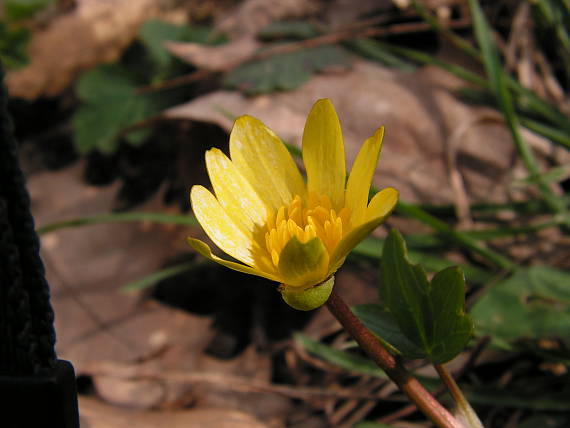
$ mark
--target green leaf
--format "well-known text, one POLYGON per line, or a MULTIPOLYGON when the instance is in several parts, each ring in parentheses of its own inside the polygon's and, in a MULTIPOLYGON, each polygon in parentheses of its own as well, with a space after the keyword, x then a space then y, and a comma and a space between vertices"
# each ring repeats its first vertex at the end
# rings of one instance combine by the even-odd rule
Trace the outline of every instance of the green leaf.
POLYGON ((119 65, 111 64, 96 67, 81 75, 75 88, 77 96, 83 101, 92 102, 103 101, 111 97, 120 97, 131 94, 136 85, 128 69, 119 65))
POLYGON ((15 69, 21 68, 28 64, 28 60, 27 49, 30 38, 30 31, 24 28, 11 28, 4 22, 0 21, 0 59, 6 68, 15 69))
POLYGON ((362 38, 346 41, 347 45, 352 49, 363 56, 378 62, 386 66, 400 69, 406 71, 412 71, 417 68, 411 63, 390 52, 384 45, 372 39, 362 38))
POLYGON ((380 298, 387 310, 393 314, 403 334, 427 354, 431 341, 431 330, 427 325, 431 318, 431 310, 429 306, 428 295, 430 286, 425 272, 421 266, 412 264, 407 257, 407 253, 403 239, 396 230, 392 230, 385 242, 381 261, 380 298))
POLYGON ((104 213, 95 215, 88 217, 83 217, 52 223, 39 228, 36 232, 40 235, 63 229, 80 227, 104 223, 144 222, 198 226, 199 224, 193 215, 175 215, 162 213, 142 212, 124 212, 122 213, 104 213))
POLYGON ((149 20, 144 23, 139 32, 139 36, 142 42, 147 49, 150 59, 159 67, 163 68, 168 66, 173 58, 164 45, 165 42, 170 41, 179 41, 185 30, 184 27, 156 20, 149 20))
MULTIPOLYGON (((560 391, 552 391, 551 379, 547 386, 543 386, 540 390, 528 391, 524 388, 508 389, 489 388, 484 386, 473 389, 464 390, 465 395, 470 403, 499 407, 510 407, 524 409, 563 412, 567 413, 570 408, 570 395, 567 387, 560 391)), ((318 342, 302 334, 295 334, 295 341, 310 353, 330 363, 359 374, 378 376, 385 379, 388 377, 371 360, 339 350, 318 342)), ((439 380, 418 375, 416 377, 429 391, 441 385, 439 380)))
MULTIPOLYGON (((464 276, 458 267, 449 267, 436 274, 430 284, 425 272, 420 266, 412 264, 408 259, 404 240, 396 230, 391 230, 385 242, 381 264, 380 287, 380 298, 386 310, 394 317, 402 335, 422 351, 426 358, 438 365, 454 358, 466 345, 472 334, 473 326, 470 318, 464 311, 464 276)), ((406 354, 405 349, 400 348, 399 351, 411 358, 417 357, 417 352, 406 354)), ((397 344, 404 343, 403 338, 398 338, 397 344)), ((389 333, 393 336, 398 332, 393 330, 389 333)))
POLYGON ((238 89, 248 94, 255 94, 268 93, 280 90, 293 90, 308 80, 312 74, 333 65, 347 64, 349 60, 348 56, 344 50, 337 46, 322 46, 273 56, 268 58, 243 65, 228 73, 224 80, 224 85, 228 87, 238 89))
POLYGON ((285 21, 273 22, 258 32, 257 36, 259 40, 268 41, 278 39, 294 39, 301 40, 317 36, 319 34, 314 25, 307 21, 302 21, 292 20, 290 21, 285 21))
POLYGON ((373 361, 367 358, 336 349, 316 341, 301 333, 297 333, 294 337, 296 342, 300 344, 305 349, 312 354, 317 356, 330 363, 334 364, 347 370, 362 374, 376 376, 384 379, 388 378, 384 371, 377 366, 373 361))
POLYGON ((409 358, 415 358, 419 359, 427 357, 425 352, 404 336, 401 331, 395 317, 380 304, 364 304, 351 308, 354 313, 377 337, 392 353, 405 355, 409 358))
MULTIPOLYGON (((294 337, 296 342, 310 353, 321 358, 329 363, 334 364, 346 370, 356 373, 366 375, 370 375, 384 379, 389 379, 383 370, 378 367, 371 359, 354 354, 341 350, 333 348, 331 346, 318 342, 303 334, 297 333, 294 337)), ((422 383, 422 385, 430 390, 439 386, 439 380, 417 374, 416 378, 422 383)))
POLYGON ((155 271, 143 277, 122 286, 121 290, 125 292, 130 292, 143 289, 153 285, 165 279, 172 277, 200 266, 203 262, 196 260, 179 264, 155 271))
POLYGON ((510 278, 493 286, 489 291, 478 300, 471 310, 471 314, 476 321, 478 335, 491 335, 494 345, 510 349, 513 342, 523 339, 559 338, 570 346, 570 274, 545 266, 535 266, 525 269, 520 269, 510 278))
POLYGON ((437 359, 442 363, 452 359, 462 351, 473 334, 474 327, 471 317, 464 312, 465 299, 465 281, 463 273, 458 267, 449 267, 435 274, 431 282, 431 290, 430 297, 432 313, 433 331, 433 344, 431 360, 437 359))
POLYGON ((166 48, 164 44, 168 41, 191 42, 204 44, 209 42, 212 33, 210 29, 205 27, 194 27, 186 25, 177 25, 157 20, 149 20, 144 23, 139 32, 139 36, 141 41, 146 48, 150 58, 157 68, 157 71, 167 69, 175 59, 166 48))
POLYGON ((140 39, 148 55, 135 56, 130 63, 128 58, 123 58, 123 63, 101 66, 84 73, 79 80, 76 88, 77 94, 82 103, 75 113, 72 122, 74 129, 76 150, 82 154, 97 150, 103 153, 112 153, 117 149, 119 136, 134 146, 147 140, 151 131, 147 128, 125 131, 130 126, 149 118, 169 106, 181 101, 185 93, 178 88, 174 90, 152 91, 141 92, 140 88, 149 84, 159 82, 181 72, 182 63, 178 62, 164 47, 164 43, 169 40, 180 41, 190 41, 200 43, 221 41, 221 37, 210 41, 211 31, 207 28, 201 27, 179 26, 155 20, 145 22, 140 31, 140 39))
MULTIPOLYGON (((84 73, 79 80, 76 89, 77 95, 83 103, 77 110, 72 119, 77 150, 83 154, 98 150, 103 153, 113 153, 117 148, 118 136, 127 127, 148 118, 161 110, 162 104, 159 97, 147 94, 137 93, 138 83, 126 68, 119 65, 104 65, 84 73)), ((148 135, 148 130, 143 129, 125 136, 126 140, 132 144, 140 144, 148 135)))
POLYGON ((55 0, 4 0, 3 5, 4 15, 8 21, 16 21, 31 18, 36 13, 55 0))
MULTIPOLYGON (((428 250, 420 251, 408 250, 408 257, 415 263, 420 263, 425 266, 427 270, 433 272, 452 266, 456 264, 442 258, 433 255, 433 249, 428 254, 428 250)), ((376 259, 380 259, 382 255, 382 248, 385 241, 378 238, 370 237, 362 241, 350 254, 368 257, 376 259)), ((461 265, 462 269, 471 282, 479 284, 486 283, 493 275, 489 272, 483 269, 467 265, 461 265)))

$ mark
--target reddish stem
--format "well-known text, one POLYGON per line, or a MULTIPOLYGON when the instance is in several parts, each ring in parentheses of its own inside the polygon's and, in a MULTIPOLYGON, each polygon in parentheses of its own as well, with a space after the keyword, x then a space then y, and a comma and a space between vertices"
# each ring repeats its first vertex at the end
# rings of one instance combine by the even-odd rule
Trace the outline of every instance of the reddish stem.
POLYGON ((463 428, 462 424, 445 409, 403 366, 397 359, 392 356, 380 342, 353 313, 341 297, 333 290, 326 304, 329 310, 355 340, 369 357, 375 361, 398 386, 435 425, 441 428, 463 428))

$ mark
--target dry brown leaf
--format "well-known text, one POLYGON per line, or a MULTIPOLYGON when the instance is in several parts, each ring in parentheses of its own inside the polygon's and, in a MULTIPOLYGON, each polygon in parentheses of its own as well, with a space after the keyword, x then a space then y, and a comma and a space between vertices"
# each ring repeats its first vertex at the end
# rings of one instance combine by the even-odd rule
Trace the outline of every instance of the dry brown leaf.
POLYGON ((330 3, 325 10, 327 22, 334 28, 337 28, 341 26, 353 24, 364 17, 376 15, 380 12, 385 12, 390 10, 393 6, 393 0, 360 0, 356 2, 352 0, 335 0, 330 3))
MULTIPOLYGON (((52 301, 57 313, 56 326, 58 333, 57 352, 64 358, 72 360, 78 372, 91 361, 108 359, 122 361, 144 358, 157 350, 174 343, 191 343, 198 346, 197 340, 204 340, 202 332, 194 336, 180 330, 207 330, 208 320, 184 314, 157 304, 143 304, 139 293, 127 294, 119 291, 119 287, 158 269, 169 259, 186 250, 182 237, 189 231, 182 227, 166 227, 154 224, 128 223, 115 223, 59 230, 42 236, 42 253, 52 291, 52 301)), ((113 203, 117 187, 97 188, 82 183, 83 163, 55 173, 42 173, 32 176, 28 184, 32 200, 32 209, 37 223, 40 227, 51 222, 109 212, 113 203)), ((160 196, 140 208, 144 210, 158 211, 160 196)))
POLYGON ((166 43, 167 49, 178 58, 199 68, 215 71, 224 71, 246 60, 258 50, 261 44, 252 36, 243 36, 229 43, 219 46, 206 46, 202 44, 191 43, 171 42, 166 43))
POLYGON ((230 36, 231 42, 220 46, 208 46, 192 43, 169 42, 165 45, 171 53, 182 60, 200 68, 215 71, 225 71, 249 58, 258 50, 261 45, 256 39, 257 32, 272 22, 283 19, 305 16, 315 12, 318 8, 318 2, 302 0, 248 0, 240 3, 226 14, 220 17, 214 27, 216 32, 225 34, 230 36))
POLYGON ((139 27, 147 20, 153 18, 164 18, 179 20, 184 18, 183 11, 175 8, 180 6, 175 0, 117 0, 111 1, 89 0, 76 0, 76 6, 72 11, 56 18, 45 28, 34 31, 28 51, 31 64, 20 70, 10 71, 7 75, 7 85, 12 96, 32 99, 41 96, 55 96, 71 84, 80 72, 98 64, 115 60, 137 35, 139 27))
POLYGON ((200 360, 197 364, 199 373, 215 373, 220 376, 220 382, 215 383, 203 384, 197 387, 195 393, 200 397, 199 404, 208 407, 218 407, 239 409, 253 415, 262 420, 274 419, 284 421, 293 409, 293 403, 287 398, 277 394, 271 394, 266 391, 258 391, 254 389, 239 391, 228 388, 224 380, 237 377, 242 378, 245 383, 259 381, 269 383, 272 375, 272 362, 266 355, 261 355, 253 347, 249 347, 237 357, 226 361, 213 358, 201 353, 200 360))
MULTIPOLYGON (((291 410, 291 401, 283 396, 262 393, 254 390, 242 391, 228 390, 223 383, 224 376, 241 376, 245 381, 256 380, 268 382, 272 376, 270 356, 250 347, 233 359, 220 360, 204 354, 216 333, 211 327, 212 317, 194 315, 144 299, 142 292, 125 294, 119 290, 120 286, 154 271, 175 255, 189 252, 183 238, 192 233, 187 227, 138 223, 117 223, 59 230, 42 237, 42 252, 52 292, 52 302, 56 315, 58 357, 72 361, 78 375, 91 376, 96 392, 108 402, 133 408, 177 408, 191 404, 239 409, 264 418, 269 417, 284 419, 291 410), (124 377, 125 373, 138 373, 145 370, 161 373, 175 370, 191 374, 209 372, 218 374, 222 382, 197 386, 187 382, 165 382, 159 379, 124 377), (117 376, 96 372, 99 365, 117 368, 117 376)), ((110 211, 117 187, 97 188, 82 183, 83 163, 75 166, 58 172, 39 173, 31 177, 28 184, 32 199, 33 211, 39 226, 55 221, 86 216, 110 211)), ((138 209, 157 212, 162 210, 161 195, 157 196, 138 209)))
POLYGON ((240 411, 220 408, 209 408, 161 412, 143 411, 122 408, 110 405, 90 397, 80 396, 79 406, 80 410, 81 428, 154 428, 158 427, 179 428, 266 428, 269 427, 252 416, 240 411))
POLYGON ((320 3, 315 0, 246 0, 238 4, 236 8, 229 10, 225 16, 221 16, 215 26, 216 30, 222 33, 228 34, 232 38, 239 38, 245 35, 253 36, 260 30, 272 22, 281 19, 301 17, 315 12, 319 9, 320 3))
MULTIPOLYGON (((183 237, 189 233, 188 228, 139 223, 116 223, 61 230, 42 236, 42 253, 52 294, 52 302, 56 314, 57 350, 60 358, 71 360, 78 374, 85 374, 87 367, 95 361, 133 362, 151 360, 167 366, 179 366, 183 360, 185 367, 192 367, 212 337, 209 318, 196 316, 155 303, 142 301, 140 292, 127 294, 120 291, 119 287, 154 271, 171 258, 187 251, 183 237)), ((98 188, 86 185, 82 181, 83 163, 61 171, 36 174, 30 178, 28 185, 31 195, 33 213, 39 226, 55 221, 110 212, 117 186, 98 188)), ((173 400, 185 391, 181 388, 157 392, 153 385, 141 384, 135 388, 118 390, 113 399, 142 407, 160 406, 165 400, 173 400)), ((140 209, 156 211, 161 210, 160 197, 156 197, 140 209)))
POLYGON ((315 76, 306 84, 294 91, 246 98, 238 92, 218 91, 165 111, 164 117, 175 119, 188 119, 214 123, 229 131, 233 121, 227 115, 251 114, 261 119, 286 141, 299 146, 306 116, 315 100, 326 97, 331 98, 338 112, 342 124, 349 166, 352 163, 361 144, 379 125, 385 125, 386 129, 382 158, 374 182, 381 187, 392 186, 398 188, 404 199, 412 202, 450 203, 455 201, 455 194, 450 181, 446 154, 452 141, 456 167, 461 175, 465 191, 471 201, 503 201, 507 199, 514 161, 516 157, 509 133, 500 119, 493 121, 472 121, 473 117, 497 115, 490 109, 465 105, 450 93, 460 82, 441 70, 427 67, 411 73, 387 69, 364 61, 355 63, 353 70, 342 74, 315 76), (461 129, 461 139, 457 138, 457 129, 461 129))
POLYGON ((107 401, 118 405, 143 409, 158 408, 177 408, 191 404, 200 407, 214 407, 239 409, 262 419, 274 418, 284 420, 292 408, 292 404, 279 388, 289 388, 285 386, 276 386, 274 392, 270 381, 271 373, 270 360, 251 347, 236 358, 224 361, 206 357, 209 361, 191 365, 184 362, 182 358, 174 365, 165 364, 164 359, 128 364, 113 362, 93 362, 84 372, 92 377, 97 393, 107 401))

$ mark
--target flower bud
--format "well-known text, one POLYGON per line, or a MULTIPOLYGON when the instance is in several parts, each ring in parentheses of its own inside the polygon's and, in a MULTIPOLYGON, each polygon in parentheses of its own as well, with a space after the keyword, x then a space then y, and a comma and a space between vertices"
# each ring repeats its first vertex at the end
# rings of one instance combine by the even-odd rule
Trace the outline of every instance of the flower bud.
POLYGON ((282 284, 279 289, 285 302, 290 306, 295 309, 303 311, 307 311, 315 309, 323 305, 328 299, 332 291, 334 283, 334 276, 332 276, 322 283, 307 289, 282 284))

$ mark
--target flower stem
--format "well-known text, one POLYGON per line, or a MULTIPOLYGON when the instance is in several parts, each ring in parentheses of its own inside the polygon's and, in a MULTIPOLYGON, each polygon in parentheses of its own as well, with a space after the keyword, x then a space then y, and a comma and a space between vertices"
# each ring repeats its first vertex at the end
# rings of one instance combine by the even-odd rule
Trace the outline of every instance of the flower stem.
POLYGON ((437 401, 403 366, 394 356, 390 354, 380 342, 353 313, 341 297, 333 290, 326 304, 331 313, 357 342, 360 346, 386 373, 398 386, 434 424, 441 428, 464 428, 462 424, 437 401))
POLYGON ((447 388, 450 394, 457 406, 457 411, 462 419, 469 428, 484 428, 483 425, 475 412, 464 396, 454 379, 443 365, 435 364, 434 367, 447 388))

